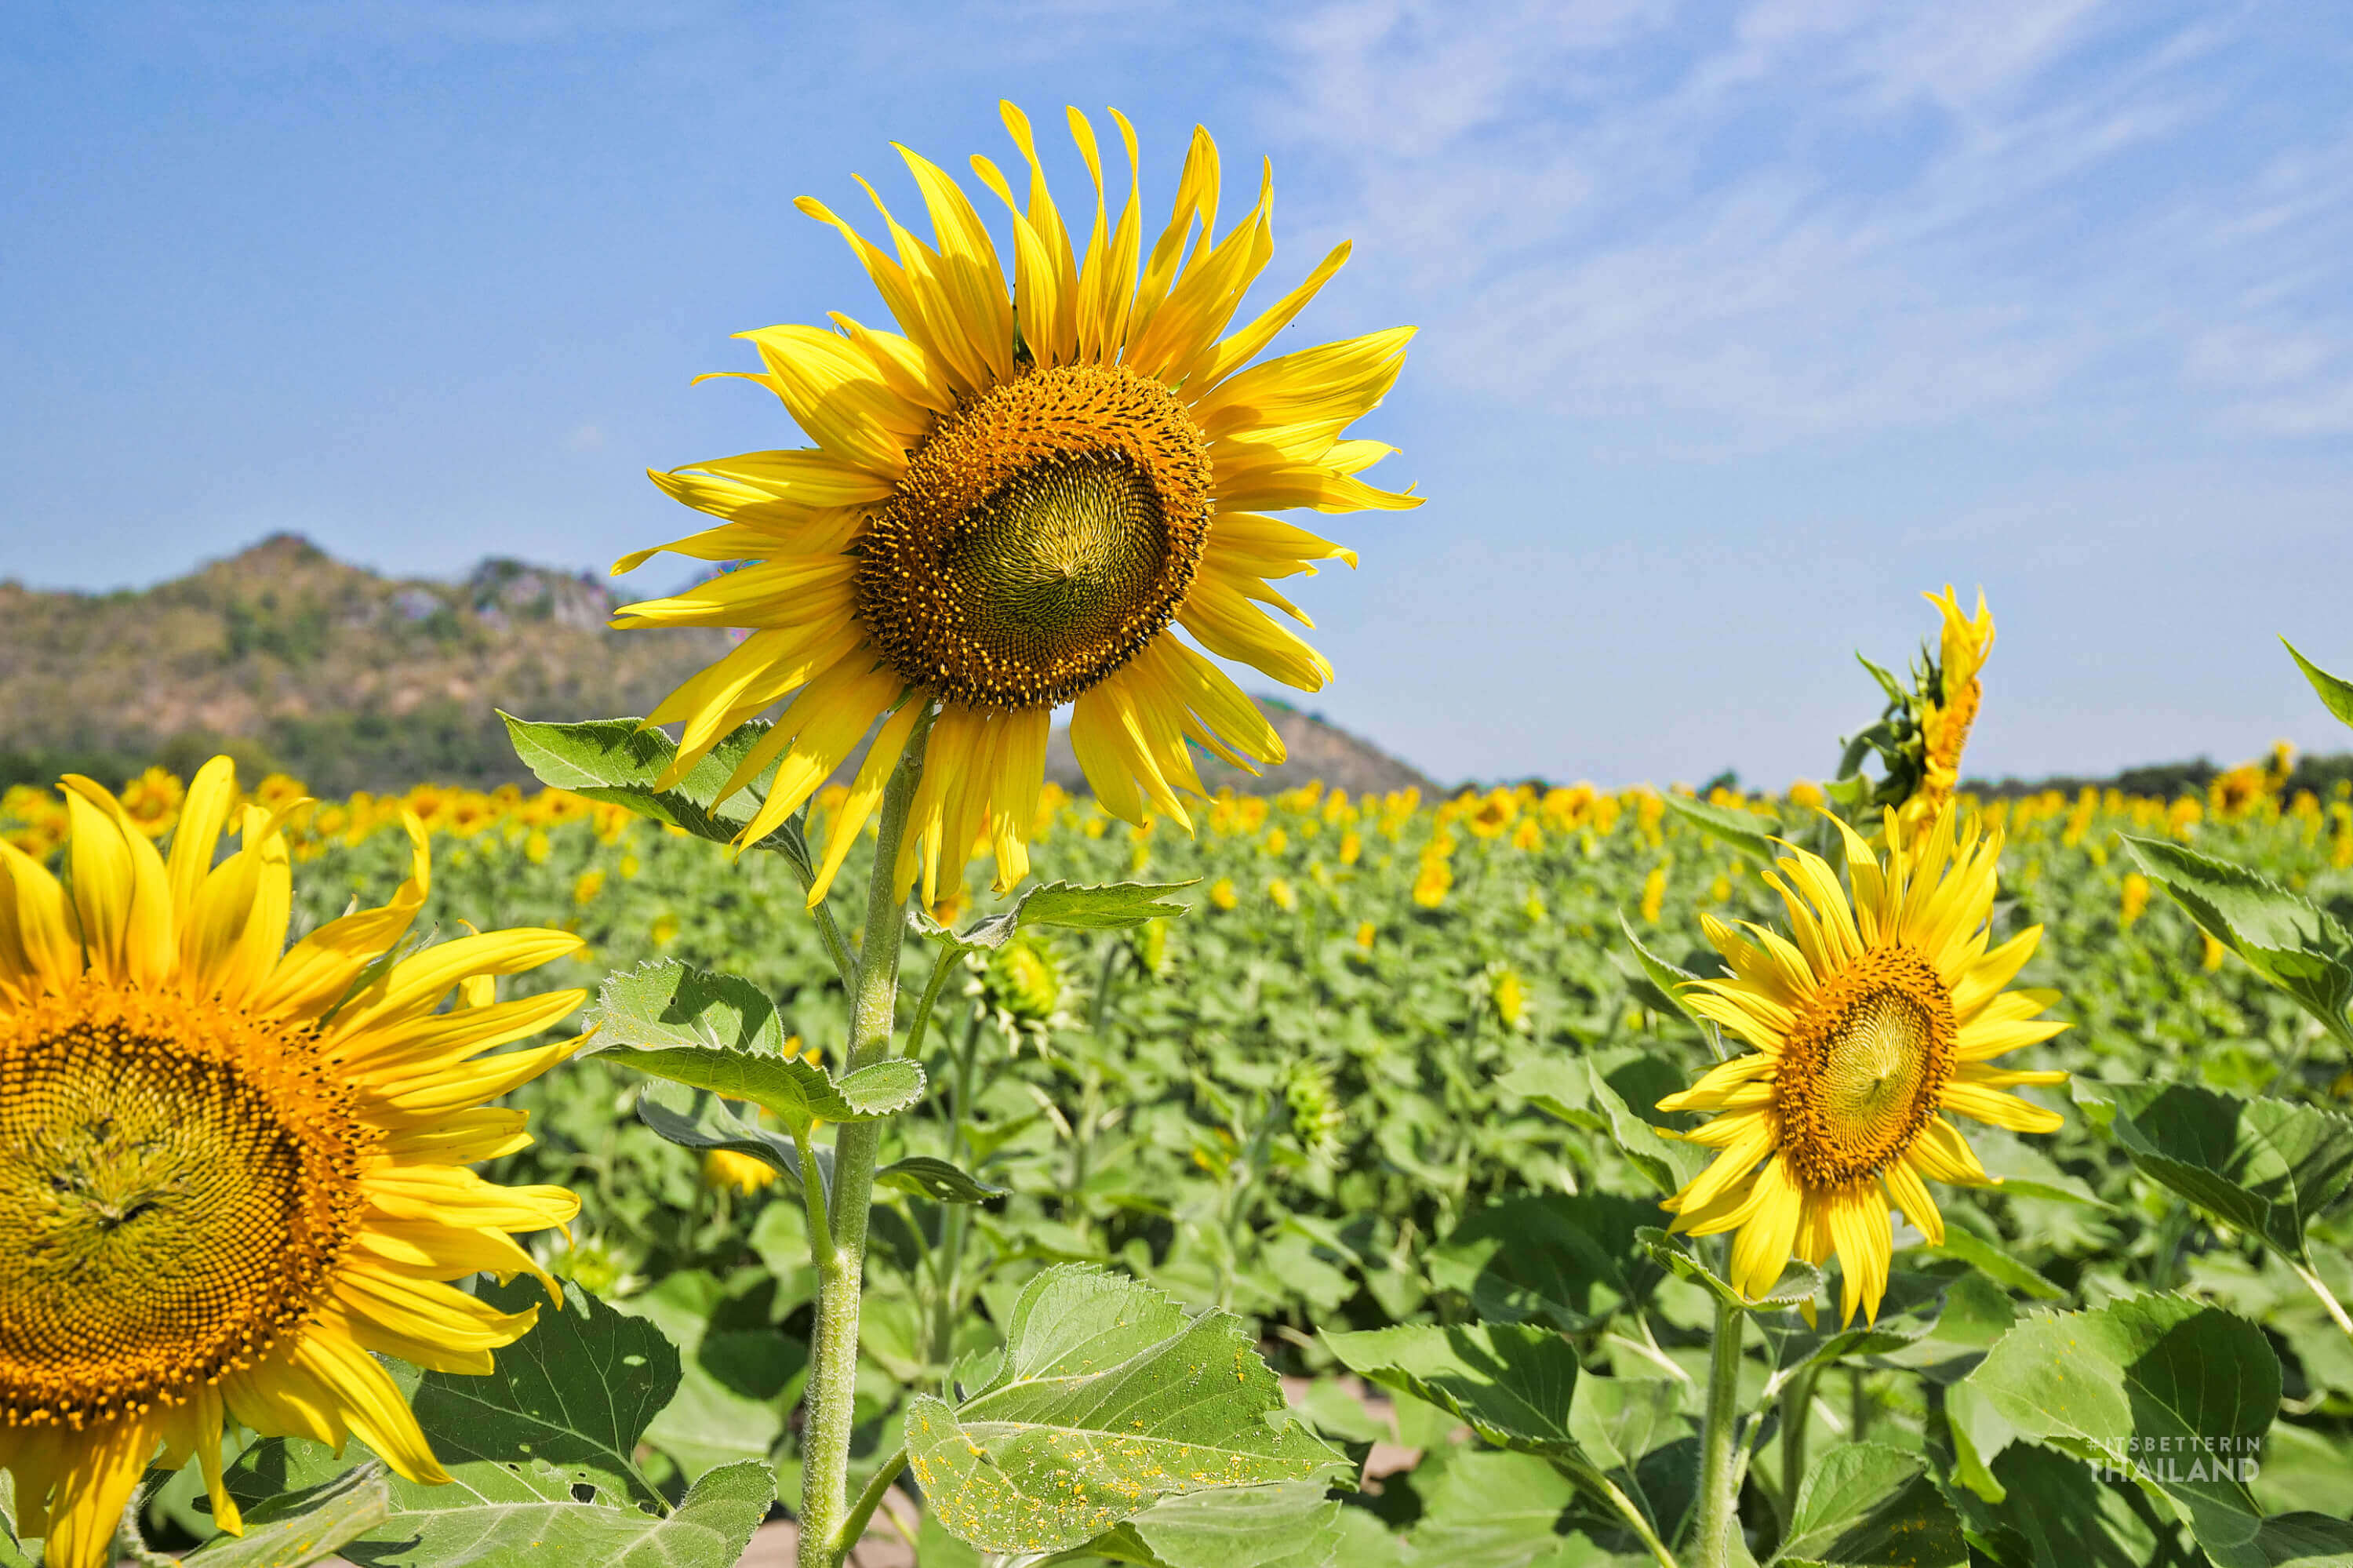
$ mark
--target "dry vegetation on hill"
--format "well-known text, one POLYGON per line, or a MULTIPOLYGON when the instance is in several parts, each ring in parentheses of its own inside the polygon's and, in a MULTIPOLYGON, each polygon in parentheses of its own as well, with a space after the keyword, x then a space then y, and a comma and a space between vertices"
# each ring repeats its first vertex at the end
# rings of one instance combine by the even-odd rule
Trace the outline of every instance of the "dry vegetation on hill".
MULTIPOLYGON (((229 749, 250 776, 282 768, 323 793, 394 789, 428 780, 480 787, 526 779, 494 715, 498 707, 530 716, 640 714, 727 647, 723 631, 611 631, 606 625, 614 597, 597 579, 502 559, 487 560, 459 584, 387 577, 335 559, 298 535, 280 535, 151 589, 99 594, 40 591, 0 581, 0 786, 83 771, 113 784, 158 760, 184 776, 214 752, 229 749)), ((1262 698, 1293 758, 1260 780, 1200 756, 1204 783, 1263 792, 1317 778, 1356 792, 1437 788, 1426 776, 1304 712, 1262 698)), ((1051 751, 1057 778, 1073 789, 1084 788, 1063 734, 1051 751)))

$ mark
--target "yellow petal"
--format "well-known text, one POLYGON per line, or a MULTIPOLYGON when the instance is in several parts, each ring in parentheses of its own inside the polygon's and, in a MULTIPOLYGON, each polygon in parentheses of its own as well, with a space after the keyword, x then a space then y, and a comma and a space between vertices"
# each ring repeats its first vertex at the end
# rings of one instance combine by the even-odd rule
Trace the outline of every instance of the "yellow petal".
POLYGON ((154 989, 171 973, 174 956, 169 878, 162 859, 152 842, 131 823, 114 797, 90 779, 70 774, 63 779, 70 823, 71 903, 91 969, 102 976, 154 989))
POLYGON ((2063 1126, 2063 1118, 2057 1113, 2001 1092, 1957 1078, 1947 1082, 1940 1094, 1940 1104, 1947 1109, 2017 1132, 2049 1133, 2063 1126))
POLYGON ((1943 1245, 1946 1233, 1941 1214, 1915 1166, 1906 1159, 1897 1159, 1882 1172, 1890 1201, 1932 1245, 1943 1245))
POLYGON ((817 875, 805 902, 813 909, 824 899, 846 858, 882 797, 892 773, 899 762, 915 726, 928 706, 928 699, 920 698, 905 703, 884 722, 863 759, 845 800, 829 813, 828 830, 817 875))

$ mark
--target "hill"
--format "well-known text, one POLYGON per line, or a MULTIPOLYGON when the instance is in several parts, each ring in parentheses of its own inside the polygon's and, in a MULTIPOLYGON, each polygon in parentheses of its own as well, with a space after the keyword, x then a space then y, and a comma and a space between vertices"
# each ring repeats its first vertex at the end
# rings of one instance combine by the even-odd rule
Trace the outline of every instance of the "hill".
MULTIPOLYGON (((299 535, 282 534, 153 588, 101 594, 38 591, 0 581, 0 788, 80 770, 114 785, 157 761, 185 776, 207 757, 226 748, 250 777, 281 768, 324 794, 396 789, 427 780, 481 787, 529 779, 508 747, 495 708, 546 718, 639 714, 730 646, 721 630, 612 631, 605 624, 616 600, 597 578, 493 557, 457 583, 388 577, 333 558, 299 535)), ((1438 788, 1419 772, 1312 715, 1262 697, 1291 758, 1259 779, 1198 756, 1205 784, 1270 792, 1316 778, 1355 792, 1438 788)), ((1084 788, 1063 731, 1050 747, 1049 774, 1075 790, 1084 788)))
POLYGON ((639 712, 728 646, 723 632, 617 633, 605 628, 613 598, 596 579, 501 559, 486 560, 460 583, 388 577, 334 559, 300 536, 280 534, 187 576, 142 590, 99 594, 33 591, 11 581, 0 585, 0 784, 52 777, 70 768, 112 782, 155 760, 185 774, 214 751, 228 749, 248 771, 283 768, 325 793, 402 788, 426 779, 483 786, 527 778, 506 744, 494 707, 543 715, 639 712))

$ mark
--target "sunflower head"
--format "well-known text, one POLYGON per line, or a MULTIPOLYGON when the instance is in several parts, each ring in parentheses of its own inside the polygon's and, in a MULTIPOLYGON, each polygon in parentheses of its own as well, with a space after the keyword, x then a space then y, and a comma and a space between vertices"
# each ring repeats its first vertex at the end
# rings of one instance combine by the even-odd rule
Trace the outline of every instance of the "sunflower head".
POLYGON ((1950 584, 1941 594, 1923 593, 1943 618, 1936 651, 1924 649, 1906 690, 1890 673, 1863 659, 1889 699, 1878 724, 1850 740, 1839 778, 1827 790, 1850 817, 1881 807, 1895 807, 1906 829, 1916 831, 1939 812, 1957 785, 1959 762, 1983 696, 1980 674, 1996 631, 1980 588, 1974 616, 1964 613, 1950 584), (1883 776, 1874 784, 1856 771, 1865 756, 1873 752, 1880 759, 1883 776))
POLYGON ((1886 811, 1883 857, 1834 816, 1846 850, 1847 888, 1826 861, 1796 847, 1765 880, 1783 897, 1790 925, 1787 935, 1749 924, 1739 932, 1704 914, 1702 927, 1730 969, 1730 978, 1690 982, 1693 1006, 1755 1049, 1714 1068, 1660 1108, 1715 1114, 1684 1138, 1720 1151, 1709 1167, 1667 1202, 1677 1229, 1701 1234, 1734 1231, 1733 1282, 1753 1298, 1768 1288, 1792 1255, 1819 1265, 1836 1253, 1843 1269, 1842 1320, 1861 1309, 1875 1319, 1893 1254, 1891 1207, 1938 1243, 1943 1223, 1923 1179, 1973 1185, 1990 1181, 1949 1117, 1957 1114, 2024 1133, 2055 1130, 2059 1116, 2007 1091, 2064 1081, 2063 1072, 2005 1069, 1998 1058, 2061 1032, 2066 1023, 2035 1016, 2058 1000, 2052 991, 2004 989, 2037 947, 2040 926, 1992 945, 1989 919, 2002 838, 1946 804, 1919 832, 1908 832, 1892 809, 1886 811))
POLYGON ((200 1455, 222 1528, 240 1529, 217 1462, 223 1420, 337 1444, 356 1434, 411 1479, 446 1479, 375 1351, 448 1372, 489 1373, 492 1351, 530 1329, 534 1313, 503 1314, 444 1283, 481 1271, 544 1275, 508 1234, 565 1224, 578 1206, 561 1188, 496 1189, 465 1167, 527 1145, 522 1114, 482 1106, 569 1053, 570 1044, 482 1055, 543 1029, 579 1005, 576 991, 498 1003, 493 980, 573 950, 578 939, 548 930, 476 934, 379 966, 406 933, 430 884, 425 833, 412 817, 413 874, 387 906, 345 915, 287 948, 292 860, 280 824, 306 800, 243 806, 225 757, 174 798, 168 861, 125 804, 87 778, 65 779, 70 886, 15 846, 0 844, 0 1464, 16 1475, 19 1524, 60 1568, 95 1568, 132 1487, 158 1447, 172 1465, 200 1455), (239 847, 215 864, 221 839, 234 830, 239 847))
POLYGON ((1356 477, 1390 450, 1345 433, 1396 379, 1410 329, 1396 329, 1262 361, 1259 357, 1347 257, 1343 245, 1293 291, 1237 327, 1237 308, 1272 255, 1270 178, 1242 219, 1218 231, 1221 175, 1216 143, 1196 132, 1167 220, 1146 248, 1137 143, 1128 121, 1113 112, 1129 174, 1124 207, 1108 198, 1094 125, 1073 109, 1068 126, 1094 190, 1092 229, 1066 228, 1025 116, 1007 103, 1003 118, 1029 175, 1025 197, 988 158, 971 161, 979 183, 1001 206, 1011 266, 963 187, 938 165, 900 149, 928 212, 931 239, 910 234, 876 197, 887 250, 810 197, 797 206, 839 233, 872 280, 898 331, 835 314, 832 329, 786 324, 747 333, 764 368, 742 376, 773 390, 813 445, 718 459, 652 476, 658 486, 721 524, 666 546, 732 568, 691 593, 623 607, 617 625, 745 628, 742 645, 659 705, 650 722, 683 724, 676 776, 743 722, 789 698, 779 720, 724 783, 728 794, 776 768, 765 800, 744 831, 750 842, 799 807, 881 718, 882 725, 829 825, 811 899, 821 898, 908 747, 922 745, 926 761, 896 874, 932 902, 956 892, 976 846, 992 853, 1000 892, 1026 875, 1051 712, 1071 704, 1071 742, 1100 803, 1133 823, 1165 816, 1191 826, 1181 795, 1204 796, 1192 748, 1251 771, 1285 757, 1275 729, 1209 657, 1237 660, 1306 691, 1331 678, 1329 662, 1260 607, 1310 623, 1270 582, 1354 553, 1269 514, 1418 505, 1356 477))

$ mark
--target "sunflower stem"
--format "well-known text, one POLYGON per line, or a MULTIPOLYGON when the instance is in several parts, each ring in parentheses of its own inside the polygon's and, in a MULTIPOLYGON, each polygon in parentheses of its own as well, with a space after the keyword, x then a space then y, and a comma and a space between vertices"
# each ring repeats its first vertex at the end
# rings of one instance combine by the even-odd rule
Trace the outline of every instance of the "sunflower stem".
POLYGON ((2348 1317, 2347 1309, 2315 1271, 2303 1265, 2290 1261, 2290 1266, 2317 1298, 2337 1327, 2349 1337, 2353 1337, 2353 1317, 2348 1317))
POLYGON ((1731 1301, 1717 1301, 1701 1440, 1699 1490, 1693 1560, 1698 1568, 1728 1568, 1736 1560, 1731 1542, 1738 1525, 1736 1508, 1739 1477, 1736 1456, 1739 1376, 1746 1321, 1745 1309, 1731 1301))
POLYGON ((115 1560, 137 1564, 139 1568, 179 1568, 181 1558, 158 1552, 146 1543, 141 1523, 141 1515, 143 1502, 142 1489, 134 1488, 132 1494, 125 1503, 112 1555, 115 1560))
MULTIPOLYGON (((818 1276, 818 1300, 803 1444, 804 1470, 797 1559, 800 1568, 837 1568, 854 1542, 847 1484, 860 1338, 860 1297, 881 1128, 871 1121, 844 1125, 837 1133, 828 1245, 812 1247, 818 1276)), ((846 1071, 853 1072, 888 1055, 894 1025, 904 898, 897 887, 896 870, 902 839, 921 774, 931 717, 928 701, 925 708, 887 786, 881 807, 851 1010, 846 1071)))

